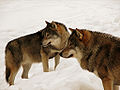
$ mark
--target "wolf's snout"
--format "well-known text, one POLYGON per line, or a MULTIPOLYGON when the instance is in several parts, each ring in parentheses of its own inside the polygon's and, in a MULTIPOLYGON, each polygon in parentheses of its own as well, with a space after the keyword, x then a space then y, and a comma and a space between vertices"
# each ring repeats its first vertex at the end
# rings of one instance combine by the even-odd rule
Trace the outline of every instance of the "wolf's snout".
POLYGON ((70 52, 66 51, 62 51, 59 55, 62 57, 66 58, 70 58, 74 56, 74 54, 70 52))

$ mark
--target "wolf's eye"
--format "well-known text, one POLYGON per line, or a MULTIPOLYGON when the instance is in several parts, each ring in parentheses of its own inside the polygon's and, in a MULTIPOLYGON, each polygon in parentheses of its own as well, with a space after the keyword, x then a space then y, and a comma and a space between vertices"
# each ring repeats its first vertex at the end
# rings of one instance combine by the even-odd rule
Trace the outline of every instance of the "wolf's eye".
POLYGON ((46 33, 46 37, 50 36, 49 35, 49 33, 46 33))
POLYGON ((55 25, 53 24, 50 26, 53 28, 55 28, 55 25))

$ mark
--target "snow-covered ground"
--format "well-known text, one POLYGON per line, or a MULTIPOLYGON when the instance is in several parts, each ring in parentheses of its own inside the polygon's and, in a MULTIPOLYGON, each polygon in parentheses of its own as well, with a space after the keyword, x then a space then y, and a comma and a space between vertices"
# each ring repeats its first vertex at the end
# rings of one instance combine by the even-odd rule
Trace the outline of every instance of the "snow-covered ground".
POLYGON ((52 21, 56 21, 64 23, 67 27, 76 28, 84 28, 96 31, 106 32, 119 37, 120 33, 120 0, 0 0, 0 90, 103 90, 103 88, 101 80, 96 76, 94 74, 87 71, 82 70, 79 65, 76 59, 70 58, 72 59, 65 59, 61 58, 61 62, 60 63, 55 71, 53 71, 54 63, 52 59, 50 62, 51 72, 43 72, 42 69, 42 63, 34 64, 32 67, 29 73, 29 78, 28 80, 24 79, 21 79, 21 76, 22 70, 21 68, 17 75, 15 81, 15 85, 9 87, 5 80, 5 75, 4 52, 7 42, 15 38, 32 33, 36 32, 41 29, 42 29, 46 26, 45 21, 46 20, 51 22, 52 21))

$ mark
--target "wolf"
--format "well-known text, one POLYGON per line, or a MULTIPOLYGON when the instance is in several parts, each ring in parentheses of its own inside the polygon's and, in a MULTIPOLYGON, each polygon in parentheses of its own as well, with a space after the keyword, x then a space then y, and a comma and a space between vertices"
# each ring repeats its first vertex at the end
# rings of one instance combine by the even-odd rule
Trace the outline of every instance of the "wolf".
POLYGON ((74 57, 79 61, 80 65, 82 68, 94 73, 100 77, 102 81, 104 89, 105 90, 113 90, 114 87, 114 90, 119 90, 119 88, 115 85, 120 85, 120 38, 113 36, 109 34, 93 31, 88 30, 84 29, 77 29, 68 28, 70 29, 72 33, 69 38, 68 41, 68 43, 66 47, 60 54, 62 57, 67 58, 74 57))
POLYGON ((48 60, 54 57, 55 57, 55 69, 58 64, 59 64, 59 60, 60 58, 59 54, 65 47, 67 43, 68 38, 70 35, 65 25, 61 23, 53 21, 50 23, 46 21, 47 26, 43 29, 35 33, 29 35, 23 36, 19 38, 12 40, 6 45, 5 51, 5 55, 6 75, 6 80, 9 84, 10 85, 14 85, 14 80, 16 75, 18 71, 21 66, 23 67, 23 72, 21 77, 24 78, 28 78, 28 73, 33 63, 37 63, 42 62, 43 66, 43 70, 44 72, 48 72, 49 70, 48 60))

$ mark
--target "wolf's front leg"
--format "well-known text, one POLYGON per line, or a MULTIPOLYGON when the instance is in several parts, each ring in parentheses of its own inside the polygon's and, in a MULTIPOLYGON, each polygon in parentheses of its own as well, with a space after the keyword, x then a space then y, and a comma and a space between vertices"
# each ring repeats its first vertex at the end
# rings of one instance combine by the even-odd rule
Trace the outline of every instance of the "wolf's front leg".
POLYGON ((106 77, 107 78, 103 78, 102 81, 103 82, 104 90, 113 90, 113 80, 110 79, 106 77))
MULTIPOLYGON (((103 84, 104 90, 113 90, 113 83, 114 79, 112 74, 107 66, 103 65, 100 65, 102 66, 97 69, 99 77, 101 78, 103 84)), ((107 60, 106 58, 105 60, 107 60)))
POLYGON ((43 49, 40 50, 40 51, 42 63, 43 65, 43 71, 45 72, 49 72, 49 67, 48 62, 49 58, 47 54, 43 51, 43 49))
POLYGON ((55 64, 54 71, 59 63, 60 59, 60 55, 58 53, 55 57, 55 64))

